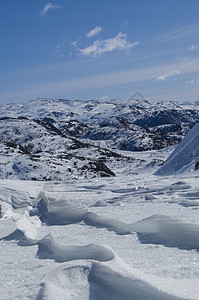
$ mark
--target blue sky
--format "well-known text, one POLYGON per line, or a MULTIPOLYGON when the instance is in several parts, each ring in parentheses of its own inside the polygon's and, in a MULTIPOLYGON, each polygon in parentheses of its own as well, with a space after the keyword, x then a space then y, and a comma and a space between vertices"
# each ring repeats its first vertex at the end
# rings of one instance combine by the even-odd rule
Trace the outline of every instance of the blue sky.
POLYGON ((127 99, 138 90, 147 98, 152 101, 171 100, 199 100, 199 0, 193 0, 75 0, 71 1, 65 0, 46 1, 42 0, 0 0, 0 38, 1 42, 0 51, 0 103, 22 102, 40 97, 51 98, 78 99, 111 99, 116 98, 127 99))

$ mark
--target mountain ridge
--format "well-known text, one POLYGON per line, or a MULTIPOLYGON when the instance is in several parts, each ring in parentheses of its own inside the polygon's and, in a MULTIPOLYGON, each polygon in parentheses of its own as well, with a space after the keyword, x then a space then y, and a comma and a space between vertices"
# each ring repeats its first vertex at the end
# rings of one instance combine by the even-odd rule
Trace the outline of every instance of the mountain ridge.
MULTIPOLYGON (((85 178, 103 176, 115 176, 114 168, 122 163, 133 163, 138 162, 128 151, 143 151, 158 150, 177 145, 185 134, 199 121, 199 102, 181 104, 172 101, 168 102, 152 103, 146 100, 90 100, 86 101, 80 100, 48 99, 40 98, 21 104, 10 104, 0 105, 0 154, 2 161, 0 168, 0 178, 14 178, 42 180, 63 180, 69 178, 85 178), (121 150, 127 150, 125 155, 120 153, 121 150), (36 163, 34 159, 35 155, 39 156, 36 163), (39 175, 44 168, 45 174, 39 175)), ((160 164, 163 163, 153 158, 149 164, 160 164)), ((138 164, 143 166, 147 164, 140 159, 138 164)))

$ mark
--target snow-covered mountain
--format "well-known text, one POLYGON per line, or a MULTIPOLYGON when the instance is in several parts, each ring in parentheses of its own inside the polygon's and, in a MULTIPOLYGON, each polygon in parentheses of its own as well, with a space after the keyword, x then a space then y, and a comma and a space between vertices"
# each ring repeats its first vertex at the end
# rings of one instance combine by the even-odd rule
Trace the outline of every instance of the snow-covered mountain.
MULTIPOLYGON (((170 146, 177 145, 185 134, 199 121, 199 103, 193 103, 179 104, 174 102, 162 103, 151 103, 145 100, 114 100, 110 101, 98 100, 83 101, 77 100, 73 101, 60 99, 39 99, 22 104, 8 104, 0 106, 0 155, 1 159, 0 168, 0 178, 13 178, 43 180, 63 180, 67 178, 85 178, 103 176, 114 176, 112 166, 128 163, 138 163, 127 151, 121 155, 120 150, 138 151, 157 150, 170 146)), ((158 164, 162 162, 152 159, 150 163, 158 164)), ((139 165, 145 166, 147 162, 139 161, 139 165)))

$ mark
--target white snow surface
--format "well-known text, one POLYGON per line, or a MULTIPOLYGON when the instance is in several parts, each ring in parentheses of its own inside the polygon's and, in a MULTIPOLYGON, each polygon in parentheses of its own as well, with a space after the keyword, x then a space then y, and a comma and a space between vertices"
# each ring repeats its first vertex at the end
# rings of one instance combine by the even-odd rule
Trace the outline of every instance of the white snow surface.
MULTIPOLYGON (((135 173, 133 163, 131 172, 124 166, 119 169, 116 177, 70 180, 63 182, 38 182, 14 180, 0 180, 1 229, 0 234, 1 268, 0 295, 1 300, 20 299, 32 299, 113 300, 144 300, 178 299, 199 300, 199 294, 199 188, 198 184, 199 176, 198 171, 169 176, 161 176, 151 175, 155 171, 151 168, 146 169, 145 173, 135 173)), ((138 152, 137 155, 147 159, 149 152, 144 154, 138 152)))
POLYGON ((190 130, 180 143, 171 154, 161 167, 157 170, 155 174, 158 175, 167 175, 176 174, 188 171, 193 170, 195 165, 199 160, 199 124, 197 124, 190 130))
MULTIPOLYGON (((0 268, 1 272, 0 289, 0 300, 19 299, 44 299, 57 300, 61 299, 82 300, 163 300, 176 299, 199 300, 199 171, 194 170, 194 165, 199 159, 199 125, 195 126, 186 136, 161 167, 157 170, 161 161, 168 157, 174 147, 169 147, 158 151, 130 152, 115 150, 118 154, 128 155, 129 159, 120 161, 110 160, 108 165, 117 177, 101 177, 91 178, 90 171, 80 172, 88 162, 77 158, 65 158, 64 162, 60 163, 59 155, 68 147, 73 145, 74 139, 55 136, 33 121, 24 119, 8 119, 5 126, 2 118, 1 132, 7 136, 10 142, 27 144, 29 134, 34 141, 35 153, 43 149, 40 161, 31 161, 27 154, 19 155, 20 149, 11 148, 2 141, 1 163, 2 169, 2 177, 11 179, 0 179, 0 268), (38 179, 45 178, 55 180, 54 172, 58 173, 57 180, 64 181, 38 181, 14 180, 20 164, 24 172, 16 178, 23 179, 34 178, 36 173, 38 179), (66 168, 73 169, 73 163, 77 168, 78 172, 66 176, 66 168), (54 171, 48 176, 48 165, 53 167, 54 171), (9 177, 4 177, 8 169, 9 177)), ((12 104, 0 106, 1 117, 27 117, 31 119, 49 117, 59 121, 76 120, 94 123, 96 119, 102 120, 125 113, 133 121, 136 115, 143 114, 151 103, 128 100, 124 106, 120 101, 115 100, 108 103, 103 101, 79 101, 39 99, 25 104, 12 104)), ((94 145, 89 148, 72 149, 69 153, 94 158, 98 150, 94 145)), ((162 110, 169 108, 182 110, 182 105, 170 102, 158 104, 162 110)), ((186 108, 198 111, 198 103, 192 104, 186 103, 186 108)), ((141 143, 149 144, 151 140, 140 135, 141 143)), ((151 109, 154 113, 160 109, 154 104, 151 109)), ((100 145, 107 146, 104 141, 95 141, 100 145)))

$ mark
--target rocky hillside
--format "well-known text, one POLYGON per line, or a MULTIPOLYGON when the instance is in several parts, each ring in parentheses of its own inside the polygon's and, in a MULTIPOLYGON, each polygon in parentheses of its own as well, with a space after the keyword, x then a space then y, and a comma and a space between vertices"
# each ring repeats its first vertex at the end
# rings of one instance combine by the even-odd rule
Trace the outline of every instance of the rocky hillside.
MULTIPOLYGON (((120 150, 137 151, 156 150, 178 144, 182 138, 199 120, 199 103, 192 103, 180 104, 172 102, 164 103, 151 103, 147 101, 133 100, 120 100, 104 101, 100 100, 82 101, 77 101, 50 99, 38 99, 22 104, 9 104, 0 106, 0 178, 15 178, 35 180, 64 180, 70 178, 86 178, 100 176, 114 176, 112 169, 123 164, 131 162, 137 164, 135 159, 127 154, 121 155, 120 150)), ((140 159, 139 164, 147 163, 140 159)), ((150 162, 159 164, 162 162, 150 162)))

